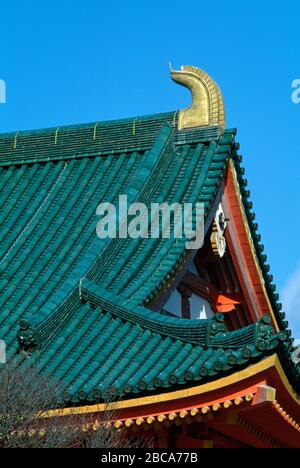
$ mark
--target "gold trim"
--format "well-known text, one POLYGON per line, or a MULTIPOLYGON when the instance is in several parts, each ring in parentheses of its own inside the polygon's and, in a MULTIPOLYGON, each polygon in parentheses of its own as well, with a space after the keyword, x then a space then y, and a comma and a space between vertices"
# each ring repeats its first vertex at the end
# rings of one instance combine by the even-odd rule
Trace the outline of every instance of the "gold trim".
POLYGON ((294 401, 300 406, 300 395, 298 395, 291 385, 285 373, 283 368, 277 355, 273 355, 275 356, 275 366, 277 371, 280 376, 281 380, 285 387, 288 392, 294 401))
MULTIPOLYGON (((116 402, 110 405, 110 410, 119 410, 141 406, 145 406, 157 403, 177 400, 193 396, 211 392, 218 389, 229 386, 252 377, 257 374, 265 371, 273 367, 276 367, 282 378, 289 392, 293 391, 292 387, 289 384, 277 357, 277 355, 272 355, 272 356, 246 369, 228 376, 209 383, 198 386, 154 396, 144 397, 116 402)), ((88 414, 98 412, 102 412, 107 409, 107 405, 103 404, 96 405, 71 408, 66 408, 62 410, 53 410, 46 413, 41 417, 65 416, 79 414, 88 414)), ((296 397, 293 398, 297 401, 296 397)))
POLYGON ((93 140, 96 141, 97 135, 97 127, 99 126, 100 122, 98 121, 95 125, 94 127, 93 140))
POLYGON ((56 131, 55 132, 55 145, 57 145, 58 141, 58 133, 61 128, 62 127, 57 127, 56 131))
MULTIPOLYGON (((248 368, 234 374, 200 386, 193 387, 186 389, 154 396, 145 397, 117 402, 110 405, 110 410, 121 410, 141 406, 145 406, 161 402, 172 401, 211 392, 237 383, 252 377, 269 369, 275 367, 287 391, 295 402, 300 406, 300 398, 290 384, 280 363, 278 356, 275 354, 248 368)), ((89 414, 99 412, 107 411, 107 404, 96 405, 71 408, 66 408, 62 410, 52 410, 40 416, 43 418, 56 417, 80 414, 89 414)), ((209 412, 210 407, 204 407, 201 411, 203 414, 203 410, 209 412)), ((175 412, 170 414, 177 416, 175 412)))
POLYGON ((134 137, 136 134, 136 124, 139 119, 137 118, 136 117, 133 123, 133 126, 132 133, 134 137))
POLYGON ((18 131, 17 131, 14 138, 14 146, 13 147, 15 151, 17 147, 17 139, 20 132, 18 131))

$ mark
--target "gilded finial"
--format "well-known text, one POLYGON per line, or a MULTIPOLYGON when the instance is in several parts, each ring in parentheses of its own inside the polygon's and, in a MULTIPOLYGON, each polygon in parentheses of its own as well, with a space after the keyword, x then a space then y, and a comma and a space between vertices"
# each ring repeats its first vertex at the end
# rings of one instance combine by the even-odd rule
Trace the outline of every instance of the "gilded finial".
POLYGON ((192 95, 192 103, 190 107, 185 110, 180 110, 178 125, 179 130, 190 128, 208 126, 219 126, 225 128, 225 115, 223 98, 220 89, 214 80, 205 72, 195 67, 189 66, 184 66, 178 71, 171 68, 171 77, 173 81, 189 89, 192 95))

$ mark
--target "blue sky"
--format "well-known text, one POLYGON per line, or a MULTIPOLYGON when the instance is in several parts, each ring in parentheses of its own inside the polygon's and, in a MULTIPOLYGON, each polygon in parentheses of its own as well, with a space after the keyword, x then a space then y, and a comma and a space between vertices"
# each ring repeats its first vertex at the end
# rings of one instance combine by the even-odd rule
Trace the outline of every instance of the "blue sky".
POLYGON ((236 126, 258 221, 276 282, 281 290, 296 335, 300 336, 300 243, 298 239, 300 230, 299 204, 300 182, 300 105, 291 103, 292 81, 300 77, 299 1, 286 1, 279 5, 272 1, 232 2, 189 0, 106 2, 99 0, 65 2, 56 0, 41 2, 29 0, 25 2, 5 2, 1 7, 0 50, 0 79, 5 79, 7 86, 7 103, 0 106, 0 132, 82 123, 176 110, 188 106, 190 98, 188 92, 170 81, 168 66, 170 60, 175 68, 185 64, 198 66, 208 72, 220 84, 225 100, 228 128, 236 126))

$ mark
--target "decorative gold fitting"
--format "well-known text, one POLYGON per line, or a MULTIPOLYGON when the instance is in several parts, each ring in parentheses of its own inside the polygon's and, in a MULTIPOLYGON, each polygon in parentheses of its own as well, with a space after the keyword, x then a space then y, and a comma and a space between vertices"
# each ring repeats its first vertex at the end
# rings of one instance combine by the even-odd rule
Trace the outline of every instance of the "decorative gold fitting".
POLYGON ((165 421, 167 419, 166 416, 161 414, 161 415, 158 416, 157 419, 160 423, 165 421))
POLYGON ((229 401, 225 401, 223 404, 224 408, 226 409, 230 408, 233 404, 232 401, 228 400, 229 401))
POLYGON ((199 413, 199 410, 196 408, 194 408, 190 410, 190 415, 194 417, 195 416, 199 413))
POLYGON ((243 398, 239 397, 235 399, 234 402, 235 405, 238 406, 243 403, 244 399, 243 401, 243 398))
POLYGON ((220 410, 221 408, 221 404, 217 403, 218 404, 214 404, 213 407, 213 411, 216 412, 220 410))
POLYGON ((130 427, 135 423, 131 420, 126 420, 125 425, 126 427, 130 427))
POLYGON ((145 423, 145 420, 142 418, 138 418, 136 421, 136 425, 139 426, 140 426, 145 423))
POLYGON ((155 421, 155 417, 151 417, 153 416, 147 418, 147 423, 150 424, 154 423, 155 421))
POLYGON ((183 66, 178 71, 171 68, 171 77, 173 81, 189 89, 192 95, 192 103, 190 107, 184 110, 181 110, 179 114, 178 127, 179 130, 190 128, 209 126, 219 126, 225 129, 225 114, 223 98, 220 89, 214 80, 205 72, 195 67, 187 66, 183 66))
POLYGON ((206 406, 201 409, 202 414, 206 414, 210 412, 210 407, 206 406))
POLYGON ((97 133, 97 128, 99 124, 99 122, 97 122, 94 127, 94 129, 93 140, 96 141, 97 133))
POLYGON ((14 144, 13 147, 15 151, 17 147, 17 139, 19 134, 19 130, 15 135, 14 140, 14 144))
POLYGON ((56 129, 55 136, 55 145, 57 145, 58 141, 58 133, 61 127, 59 127, 56 129))

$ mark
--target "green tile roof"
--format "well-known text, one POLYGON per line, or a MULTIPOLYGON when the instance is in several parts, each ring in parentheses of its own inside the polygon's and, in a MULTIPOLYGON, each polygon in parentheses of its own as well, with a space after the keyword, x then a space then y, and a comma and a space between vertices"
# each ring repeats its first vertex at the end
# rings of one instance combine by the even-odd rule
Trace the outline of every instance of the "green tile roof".
POLYGON ((211 139, 217 139, 222 132, 220 127, 209 127, 205 129, 196 129, 177 132, 178 113, 171 113, 159 114, 115 121, 98 122, 82 125, 60 127, 31 131, 2 134, 0 141, 0 166, 28 163, 67 160, 110 154, 140 152, 151 148, 163 124, 168 122, 175 130, 174 139, 177 144, 187 144, 201 141, 206 142, 211 139))
MULTIPOLYGON (((234 160, 250 225, 263 272, 267 272, 252 215, 235 142, 235 130, 223 130, 217 126, 177 132, 177 112, 153 116, 87 125, 0 135, 0 205, 1 209, 0 256, 0 337, 7 342, 9 356, 13 355, 21 344, 23 349, 42 353, 40 364, 45 372, 51 372, 72 387, 72 398, 79 398, 79 393, 92 400, 93 391, 111 388, 134 392, 151 390, 155 388, 184 383, 206 377, 198 372, 207 365, 207 376, 212 377, 218 371, 233 371, 235 365, 244 365, 279 347, 285 361, 290 362, 291 340, 288 330, 283 336, 268 334, 266 344, 259 346, 256 334, 259 324, 244 330, 242 334, 226 333, 223 322, 216 320, 203 323, 170 318, 145 309, 169 284, 191 255, 185 249, 185 239, 123 239, 101 240, 96 237, 96 208, 101 201, 116 203, 120 194, 127 194, 129 202, 204 202, 208 223, 218 199, 219 188, 230 158, 234 160), (210 331, 215 328, 219 335, 212 344, 210 331), (93 307, 86 305, 87 300, 93 307)), ((283 329, 288 328, 282 317, 274 288, 266 275, 267 284, 274 307, 283 329)))
MULTIPOLYGON (((184 320, 161 315, 140 306, 135 306, 133 301, 127 300, 84 279, 82 286, 82 300, 65 316, 57 317, 59 324, 57 333, 53 334, 50 326, 36 330, 36 343, 42 347, 42 354, 37 353, 36 360, 39 367, 58 379, 63 379, 73 402, 97 400, 108 393, 120 395, 159 391, 174 386, 191 384, 216 377, 256 361, 260 358, 273 352, 286 338, 285 333, 275 334, 267 317, 260 322, 234 332, 228 332, 224 323, 222 314, 216 314, 214 318, 209 320, 184 320)), ((19 333, 20 340, 25 342, 28 330, 25 326, 19 333)))

